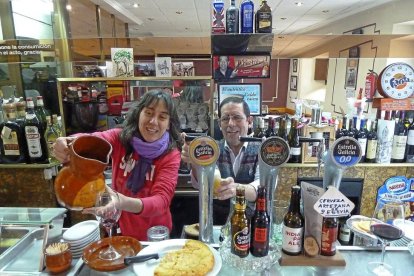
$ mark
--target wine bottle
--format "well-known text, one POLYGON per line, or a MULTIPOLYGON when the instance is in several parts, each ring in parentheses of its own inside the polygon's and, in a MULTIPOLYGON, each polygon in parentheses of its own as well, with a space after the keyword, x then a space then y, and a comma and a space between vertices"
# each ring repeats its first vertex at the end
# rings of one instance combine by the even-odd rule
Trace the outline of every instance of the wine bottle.
POLYGON ((274 120, 272 117, 269 117, 268 122, 268 127, 265 133, 265 137, 268 138, 274 136, 276 136, 276 134, 274 130, 275 125, 275 121, 274 120))
POLYGON ((231 0, 229 8, 226 11, 226 33, 239 33, 239 10, 235 5, 235 0, 231 0))
POLYGON ((360 143, 361 151, 361 157, 360 162, 364 162, 365 160, 366 153, 367 141, 368 132, 366 128, 366 120, 362 118, 361 123, 360 130, 358 131, 357 138, 359 145, 360 143))
POLYGON ((253 256, 258 257, 268 256, 269 246, 270 224, 270 220, 269 215, 267 211, 266 192, 266 187, 259 186, 257 193, 256 208, 251 224, 251 242, 250 251, 253 256))
POLYGON ((290 157, 288 162, 291 163, 300 163, 301 161, 301 145, 299 141, 299 134, 297 126, 298 126, 298 121, 292 118, 291 123, 292 121, 290 131, 288 137, 288 142, 290 149, 290 157))
POLYGON ((282 244, 282 250, 285 254, 292 255, 299 255, 302 251, 304 223, 304 219, 300 211, 300 187, 296 185, 291 188, 291 196, 289 208, 287 213, 284 217, 283 221, 282 232, 283 237, 282 244))
POLYGON ((264 123, 264 119, 260 117, 258 119, 258 125, 257 130, 254 136, 258 138, 266 137, 265 136, 264 123))
POLYGON ((45 131, 47 127, 47 123, 46 119, 47 113, 46 109, 44 107, 43 97, 41 96, 37 96, 36 103, 35 111, 36 115, 40 121, 41 122, 43 131, 45 131))
POLYGON ((335 138, 338 139, 345 136, 349 136, 348 135, 347 123, 348 121, 346 116, 343 116, 342 123, 342 127, 338 129, 339 131, 338 133, 337 131, 335 138))
POLYGON ((413 122, 408 129, 407 143, 406 148, 406 162, 410 163, 414 163, 414 122, 413 122))
POLYGON ((377 123, 376 121, 372 121, 371 125, 371 129, 368 134, 367 137, 367 145, 365 161, 367 163, 376 163, 376 155, 378 142, 377 131, 377 123))
POLYGON ((286 141, 288 141, 287 132, 286 119, 284 117, 280 117, 279 123, 279 127, 277 136, 285 140, 286 141))
POLYGON ((53 153, 53 146, 59 136, 59 135, 53 127, 52 120, 50 116, 46 116, 47 124, 47 128, 45 132, 45 137, 48 147, 48 155, 51 161, 57 161, 52 153, 53 153))
POLYGON ((249 0, 243 0, 241 4, 240 12, 241 28, 241 33, 253 33, 253 27, 254 9, 254 5, 253 1, 249 0))
POLYGON ((272 13, 271 9, 268 5, 266 0, 262 0, 261 7, 257 10, 255 19, 255 25, 256 33, 271 33, 272 31, 272 13))
POLYGON ((242 258, 247 257, 249 253, 250 241, 250 222, 246 215, 245 211, 246 209, 245 190, 243 186, 239 185, 236 190, 236 199, 235 206, 233 214, 231 218, 231 252, 236 255, 242 258))
POLYGON ((357 127, 357 122, 358 118, 356 116, 351 120, 350 118, 349 123, 349 127, 347 136, 349 137, 353 137, 353 138, 357 139, 358 131, 357 127))
POLYGON ((408 130, 405 125, 404 123, 405 115, 405 111, 401 111, 399 119, 396 123, 395 127, 392 147, 391 160, 392 163, 399 163, 404 162, 405 158, 406 146, 408 138, 408 130))

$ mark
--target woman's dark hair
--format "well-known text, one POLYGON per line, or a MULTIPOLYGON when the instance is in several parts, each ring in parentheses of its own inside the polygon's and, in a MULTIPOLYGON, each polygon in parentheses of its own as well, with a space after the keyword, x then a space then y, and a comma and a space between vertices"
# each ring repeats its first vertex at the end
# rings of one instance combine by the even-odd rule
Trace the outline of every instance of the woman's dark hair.
POLYGON ((180 132, 178 116, 177 114, 175 105, 170 94, 164 92, 161 90, 155 89, 147 92, 143 96, 138 102, 134 103, 128 112, 125 120, 123 124, 123 128, 120 134, 120 139, 122 144, 126 150, 126 156, 128 156, 134 151, 130 143, 131 139, 136 136, 142 139, 142 136, 139 130, 138 124, 140 115, 144 107, 148 107, 154 104, 156 105, 160 100, 164 102, 167 108, 170 117, 169 128, 170 140, 168 150, 181 147, 180 140, 180 132))
POLYGON ((250 109, 247 103, 240 97, 236 97, 232 96, 226 98, 221 102, 219 106, 218 113, 219 118, 221 118, 221 110, 223 106, 229 103, 242 104, 243 106, 243 110, 246 117, 249 117, 250 115, 250 109))

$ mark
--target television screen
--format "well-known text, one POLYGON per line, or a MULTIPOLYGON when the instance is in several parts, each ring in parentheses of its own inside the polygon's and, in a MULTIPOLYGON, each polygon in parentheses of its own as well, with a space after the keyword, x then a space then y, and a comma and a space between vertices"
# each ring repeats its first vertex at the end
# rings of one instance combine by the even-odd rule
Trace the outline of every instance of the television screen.
POLYGON ((225 98, 234 96, 243 98, 248 105, 250 109, 250 115, 261 115, 261 100, 262 102, 261 84, 259 83, 254 84, 250 83, 219 83, 218 86, 218 99, 219 105, 225 98))

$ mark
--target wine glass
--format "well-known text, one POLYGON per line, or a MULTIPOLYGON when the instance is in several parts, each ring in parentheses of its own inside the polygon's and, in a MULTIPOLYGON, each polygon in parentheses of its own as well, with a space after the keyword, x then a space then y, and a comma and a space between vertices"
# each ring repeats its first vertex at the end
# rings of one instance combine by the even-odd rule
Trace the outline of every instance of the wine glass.
POLYGON ((388 242, 402 238, 404 234, 403 230, 402 230, 393 224, 394 220, 400 220, 404 221, 404 202, 394 199, 390 199, 382 198, 378 199, 377 203, 371 222, 370 226, 370 230, 374 235, 378 237, 380 242, 382 246, 381 261, 371 262, 368 265, 368 269, 372 274, 379 275, 394 275, 393 267, 384 262, 385 251, 388 242))
POLYGON ((109 243, 108 249, 104 250, 99 253, 99 258, 105 260, 114 260, 120 258, 121 254, 113 247, 111 243, 112 239, 112 231, 113 227, 119 219, 121 214, 121 210, 116 207, 119 206, 119 198, 117 193, 105 192, 98 194, 95 206, 95 214, 100 222, 105 228, 108 234, 109 238, 108 245, 109 243))

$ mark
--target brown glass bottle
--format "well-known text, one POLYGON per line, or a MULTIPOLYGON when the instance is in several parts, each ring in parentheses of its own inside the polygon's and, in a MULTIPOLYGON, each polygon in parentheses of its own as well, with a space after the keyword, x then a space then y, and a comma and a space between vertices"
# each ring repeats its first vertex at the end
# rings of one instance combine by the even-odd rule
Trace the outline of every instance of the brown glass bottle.
POLYGON ((245 213, 246 208, 245 191, 244 187, 241 185, 239 185, 236 190, 236 200, 235 205, 234 212, 231 218, 231 252, 236 255, 240 257, 247 257, 249 253, 250 241, 250 222, 245 213))
POLYGON ((336 254, 336 243, 338 232, 338 222, 337 218, 324 218, 323 221, 322 225, 321 244, 321 250, 320 254, 324 256, 332 256, 336 254))
POLYGON ((288 137, 288 142, 290 149, 290 157, 288 162, 291 163, 300 163, 301 161, 301 145, 299 141, 299 133, 297 128, 298 124, 298 121, 292 118, 291 122, 291 126, 290 131, 288 137))
POLYGON ((34 109, 34 104, 32 98, 28 97, 27 99, 27 111, 24 124, 24 130, 27 144, 29 159, 29 163, 48 163, 48 157, 47 144, 44 135, 44 131, 41 122, 36 115, 34 109))
POLYGON ((300 211, 300 187, 296 185, 291 188, 291 197, 290 202, 289 209, 283 220, 283 226, 282 233, 283 237, 282 244, 282 250, 285 254, 292 255, 298 255, 302 253, 303 239, 304 219, 300 211))
POLYGON ((285 140, 286 141, 288 141, 287 128, 286 123, 286 119, 282 117, 281 116, 279 123, 279 127, 277 136, 285 140))
POLYGON ((262 0, 261 7, 257 10, 255 18, 255 27, 256 33, 271 33, 272 31, 272 13, 271 9, 268 5, 266 0, 262 0))
POLYGON ((260 186, 257 193, 256 208, 251 224, 251 241, 250 252, 253 256, 260 257, 267 256, 269 249, 270 221, 269 216, 267 211, 266 192, 266 188, 261 186, 260 186))

